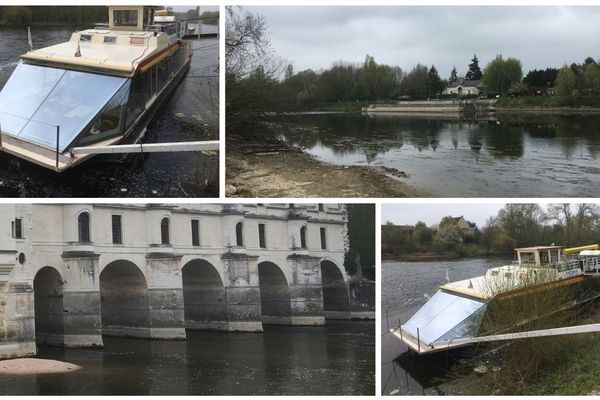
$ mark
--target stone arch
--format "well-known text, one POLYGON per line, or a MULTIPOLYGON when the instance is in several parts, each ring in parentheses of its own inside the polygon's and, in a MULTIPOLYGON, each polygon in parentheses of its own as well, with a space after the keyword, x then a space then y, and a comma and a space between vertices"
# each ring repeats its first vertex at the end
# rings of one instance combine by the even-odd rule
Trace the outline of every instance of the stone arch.
POLYGON ((283 271, 277 264, 269 261, 263 261, 258 264, 261 307, 262 324, 291 324, 291 300, 289 284, 283 271))
POLYGON ((321 275, 323 291, 323 306, 325 317, 331 319, 345 319, 349 318, 350 312, 350 303, 348 287, 342 271, 333 261, 324 258, 321 262, 321 275))
POLYGON ((106 265, 100 273, 100 289, 102 334, 112 336, 141 337, 148 337, 150 320, 148 291, 146 279, 142 271, 133 262, 125 260, 115 260, 106 265))
POLYGON ((227 296, 225 287, 219 271, 208 261, 201 259, 194 259, 187 262, 182 269, 182 281, 184 308, 185 327, 189 329, 205 329, 226 330, 228 323, 227 296))
POLYGON ((63 288, 64 282, 61 275, 57 269, 53 267, 47 266, 38 270, 33 280, 34 300, 35 336, 37 344, 60 346, 64 346, 64 309, 63 288))

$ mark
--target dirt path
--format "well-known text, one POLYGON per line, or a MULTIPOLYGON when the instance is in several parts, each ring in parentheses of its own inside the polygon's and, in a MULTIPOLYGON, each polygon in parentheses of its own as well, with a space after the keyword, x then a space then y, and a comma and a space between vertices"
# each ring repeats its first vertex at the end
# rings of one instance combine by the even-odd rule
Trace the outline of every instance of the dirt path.
POLYGON ((336 166, 319 161, 299 150, 279 145, 245 145, 236 143, 235 147, 227 146, 226 173, 226 197, 290 197, 294 198, 315 197, 423 197, 428 195, 414 191, 399 180, 404 174, 400 171, 387 168, 358 166, 336 166))

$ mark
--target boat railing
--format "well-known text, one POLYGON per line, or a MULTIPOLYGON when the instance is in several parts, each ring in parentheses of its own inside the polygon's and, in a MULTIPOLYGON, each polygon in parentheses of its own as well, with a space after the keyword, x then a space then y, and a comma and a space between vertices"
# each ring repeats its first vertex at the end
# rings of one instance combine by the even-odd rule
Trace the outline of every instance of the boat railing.
POLYGON ((108 22, 97 22, 94 24, 94 28, 100 30, 108 30, 110 26, 108 22))
MULTIPOLYGON (((55 155, 55 164, 57 171, 59 167, 60 156, 61 152, 60 151, 60 126, 56 125, 53 125, 45 123, 39 121, 35 121, 35 122, 46 125, 50 127, 55 127, 56 129, 56 141, 54 149, 53 148, 55 155)), ((1 150, 4 146, 3 134, 2 129, 1 122, 0 125, 0 148, 1 150)), ((31 120, 29 121, 33 121, 35 120, 31 120)))

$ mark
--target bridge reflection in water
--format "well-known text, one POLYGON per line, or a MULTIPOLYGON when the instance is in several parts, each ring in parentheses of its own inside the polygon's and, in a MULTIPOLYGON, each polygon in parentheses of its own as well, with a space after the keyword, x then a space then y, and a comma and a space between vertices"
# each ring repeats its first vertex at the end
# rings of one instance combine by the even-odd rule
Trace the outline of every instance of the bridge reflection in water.
POLYGON ((104 349, 66 349, 55 347, 39 346, 39 357, 57 359, 81 365, 82 369, 74 373, 26 376, 0 376, 1 394, 20 394, 71 395, 78 394, 119 395, 173 395, 177 394, 236 395, 263 394, 324 395, 328 394, 355 395, 373 395, 375 391, 375 334, 373 321, 331 321, 325 326, 315 327, 266 326, 263 334, 232 333, 204 331, 187 331, 187 341, 140 340, 104 336, 104 349))

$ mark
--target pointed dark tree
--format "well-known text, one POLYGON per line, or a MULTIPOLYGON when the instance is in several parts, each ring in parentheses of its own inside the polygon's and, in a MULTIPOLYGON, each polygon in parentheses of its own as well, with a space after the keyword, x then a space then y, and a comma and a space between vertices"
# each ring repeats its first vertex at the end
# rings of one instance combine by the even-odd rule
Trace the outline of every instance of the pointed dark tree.
POLYGON ((443 88, 442 86, 442 82, 437 70, 433 64, 428 73, 429 98, 433 95, 435 96, 439 95, 443 88))
POLYGON ((453 66, 453 68, 451 72, 450 77, 448 81, 449 84, 451 84, 458 81, 457 71, 455 66, 453 66))
POLYGON ((480 80, 482 77, 482 72, 478 64, 478 59, 476 55, 475 54, 472 60, 471 59, 471 64, 469 64, 469 69, 466 75, 466 79, 469 80, 480 80))

